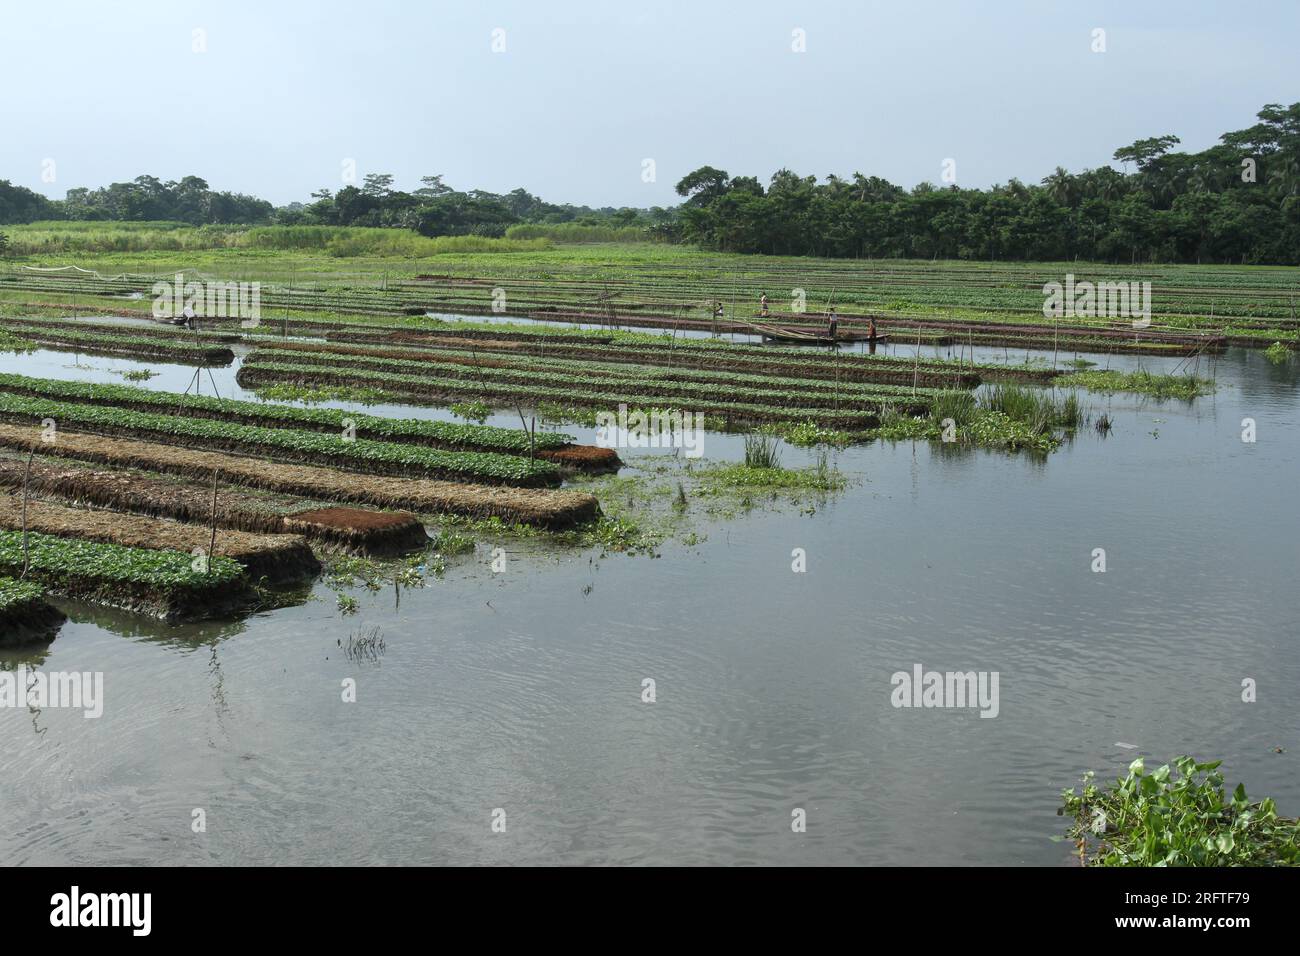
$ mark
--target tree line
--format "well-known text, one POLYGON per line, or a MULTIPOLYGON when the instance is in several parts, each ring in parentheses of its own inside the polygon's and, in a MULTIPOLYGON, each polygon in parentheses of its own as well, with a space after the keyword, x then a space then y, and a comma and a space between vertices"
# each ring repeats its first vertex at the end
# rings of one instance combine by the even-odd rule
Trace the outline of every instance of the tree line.
POLYGON ((1198 153, 1174 152, 1179 138, 1169 135, 1140 140, 1113 153, 1125 172, 1107 166, 1072 174, 1059 167, 1036 186, 1014 181, 983 190, 923 183, 908 191, 875 176, 828 177, 825 183, 781 169, 765 188, 754 177, 735 177, 707 165, 683 177, 675 189, 684 199, 675 224, 681 240, 723 251, 785 255, 974 259, 1209 262, 1297 264, 1300 260, 1300 105, 1265 105, 1250 128, 1223 134, 1218 144, 1198 153))
POLYGON ((829 176, 824 182, 782 168, 764 185, 757 179, 703 165, 675 185, 684 203, 671 208, 596 208, 548 203, 521 188, 504 194, 454 190, 438 175, 422 177, 420 187, 408 192, 394 188, 394 176, 380 172, 338 189, 323 188, 311 194, 311 202, 277 207, 256 197, 212 190, 200 176, 167 183, 149 175, 97 189, 72 189, 59 201, 0 179, 0 224, 49 220, 104 221, 177 221, 192 224, 265 224, 363 226, 411 229, 425 236, 464 235, 503 236, 510 227, 551 226, 558 237, 645 236, 731 252, 837 257, 1270 263, 1300 264, 1300 105, 1265 105, 1250 128, 1222 134, 1219 143, 1198 153, 1177 152, 1178 138, 1169 134, 1141 140, 1113 152, 1123 171, 1106 166, 1073 174, 1059 167, 1037 185, 1015 180, 983 190, 923 183, 908 191, 875 175, 829 176))
POLYGON ((421 187, 409 192, 394 188, 394 176, 380 172, 364 176, 360 186, 348 184, 336 191, 325 187, 311 194, 311 203, 292 203, 276 209, 270 202, 242 194, 213 191, 202 177, 188 176, 177 182, 165 182, 149 175, 97 189, 70 189, 64 200, 52 200, 32 190, 0 180, 0 223, 26 223, 38 221, 176 221, 198 226, 211 224, 367 226, 412 229, 425 236, 470 235, 500 237, 513 225, 586 224, 620 228, 661 229, 673 220, 673 210, 551 205, 521 188, 502 195, 479 190, 458 191, 445 184, 441 175, 422 177, 421 187))

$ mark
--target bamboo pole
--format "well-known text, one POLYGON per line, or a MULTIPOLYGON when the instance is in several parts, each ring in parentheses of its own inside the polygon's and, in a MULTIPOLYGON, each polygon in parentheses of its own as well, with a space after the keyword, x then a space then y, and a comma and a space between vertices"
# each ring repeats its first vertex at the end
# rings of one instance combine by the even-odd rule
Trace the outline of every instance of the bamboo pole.
POLYGON ((29 554, 27 517, 28 491, 31 465, 34 455, 34 449, 28 457, 24 473, 22 503, 22 509, 23 559, 23 570, 19 580, 25 579, 30 565, 29 554))
POLYGON ((917 340, 916 349, 914 357, 914 369, 913 396, 915 396, 919 377, 919 354, 921 338, 920 328, 918 324, 917 331, 918 335, 917 340))
POLYGON ((214 556, 217 527, 217 502, 219 469, 213 469, 213 480, 211 514, 211 532, 206 571, 210 575, 214 556))

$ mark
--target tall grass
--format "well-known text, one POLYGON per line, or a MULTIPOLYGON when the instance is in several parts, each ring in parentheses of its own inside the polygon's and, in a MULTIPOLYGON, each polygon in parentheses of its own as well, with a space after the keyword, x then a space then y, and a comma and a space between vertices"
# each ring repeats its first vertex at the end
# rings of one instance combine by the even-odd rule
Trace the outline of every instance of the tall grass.
POLYGON ((951 418, 959 428, 968 425, 974 419, 977 409, 976 397, 969 391, 954 390, 941 392, 932 397, 930 405, 930 417, 938 422, 951 418))
POLYGON ((405 229, 325 226, 279 226, 207 225, 198 227, 176 222, 41 222, 5 228, 10 238, 9 255, 32 256, 91 253, 131 253, 236 249, 314 251, 341 258, 366 257, 394 257, 417 258, 445 254, 540 252, 552 248, 552 242, 545 238, 498 239, 476 236, 425 237, 405 229))
POLYGON ((746 435, 744 440, 745 464, 747 468, 778 468, 780 459, 779 450, 779 439, 775 435, 756 433, 746 435))
POLYGON ((425 237, 407 230, 384 228, 320 226, 272 226, 250 229, 245 243, 252 248, 283 250, 320 250, 331 256, 343 258, 366 257, 397 257, 414 258, 453 253, 500 253, 544 251, 552 247, 550 241, 543 239, 503 239, 469 235, 459 236, 425 237))
POLYGON ((241 247, 247 230, 245 226, 211 225, 196 227, 182 223, 166 222, 116 223, 90 222, 39 222, 6 227, 10 235, 9 254, 21 256, 54 255, 72 253, 109 253, 163 251, 196 251, 241 247))
POLYGON ((505 234, 507 239, 529 240, 534 239, 548 239, 558 243, 604 243, 662 241, 642 226, 621 226, 569 223, 552 224, 519 224, 509 227, 505 234))
POLYGON ((1082 418, 1077 399, 1072 394, 1059 404, 1049 392, 1032 389, 1012 384, 1002 384, 994 387, 984 394, 980 400, 982 410, 1000 413, 1015 421, 1028 425, 1034 434, 1043 434, 1054 426, 1074 427, 1082 418))

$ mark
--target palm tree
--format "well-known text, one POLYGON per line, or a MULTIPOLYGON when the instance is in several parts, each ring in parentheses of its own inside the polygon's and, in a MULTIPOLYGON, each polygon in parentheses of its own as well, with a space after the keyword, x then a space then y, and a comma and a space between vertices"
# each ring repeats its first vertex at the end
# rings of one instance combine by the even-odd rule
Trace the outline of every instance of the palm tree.
POLYGON ((1058 203, 1065 206, 1070 206, 1074 191, 1074 179, 1063 167, 1057 166, 1051 175, 1042 180, 1042 185, 1047 188, 1049 195, 1058 203))

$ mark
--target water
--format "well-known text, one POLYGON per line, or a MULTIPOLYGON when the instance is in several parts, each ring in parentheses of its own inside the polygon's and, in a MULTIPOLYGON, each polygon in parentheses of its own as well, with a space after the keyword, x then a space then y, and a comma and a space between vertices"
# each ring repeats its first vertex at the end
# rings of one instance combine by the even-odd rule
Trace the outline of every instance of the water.
MULTIPOLYGON (((702 543, 666 545, 658 559, 512 546, 506 572, 493 575, 484 545, 420 591, 359 593, 359 614, 341 619, 331 592, 318 583, 309 602, 235 622, 166 628, 138 618, 66 605, 73 617, 46 651, 3 657, 56 670, 104 671, 107 707, 98 721, 65 710, 0 711, 0 859, 13 863, 515 863, 1068 864, 1057 796, 1087 768, 1113 778, 1139 753, 1159 762, 1181 753, 1224 758, 1229 784, 1277 798, 1280 813, 1300 815, 1299 613, 1294 599, 1300 528, 1295 492, 1300 456, 1296 363, 1271 367, 1260 353, 1233 350, 1214 364, 1220 391, 1191 404, 1088 395, 1084 403, 1115 423, 1108 439, 1087 430, 1048 459, 910 443, 876 443, 839 452, 836 463, 859 482, 809 515, 792 506, 757 511, 724 524, 701 520, 702 543), (1000 672, 1000 714, 892 708, 890 675, 919 663, 927 669, 1000 672), (388 646, 378 665, 348 662, 336 642, 377 624, 388 646), (1241 702, 1244 677, 1258 680, 1258 702, 1241 702), (793 808, 807 810, 807 833, 790 832, 793 808), (1258 442, 1241 442, 1242 418, 1256 419, 1258 442), (807 573, 791 573, 792 549, 806 550, 807 573), (340 701, 343 679, 357 680, 357 702, 340 701), (1091 572, 1094 548, 1106 549, 1107 573, 1091 572), (506 810, 507 833, 491 832, 493 809, 506 810), (655 680, 657 702, 641 702, 643 678, 655 680), (207 832, 191 832, 193 809, 206 811, 207 832)), ((2 368, 49 376, 67 354, 3 357, 2 368)), ((738 438, 708 434, 708 458, 736 458, 738 438)), ((149 386, 184 389, 186 369, 172 369, 149 386)), ((1161 371, 1180 359, 1112 360, 1161 371)), ((807 457, 785 448, 786 464, 807 457)))

